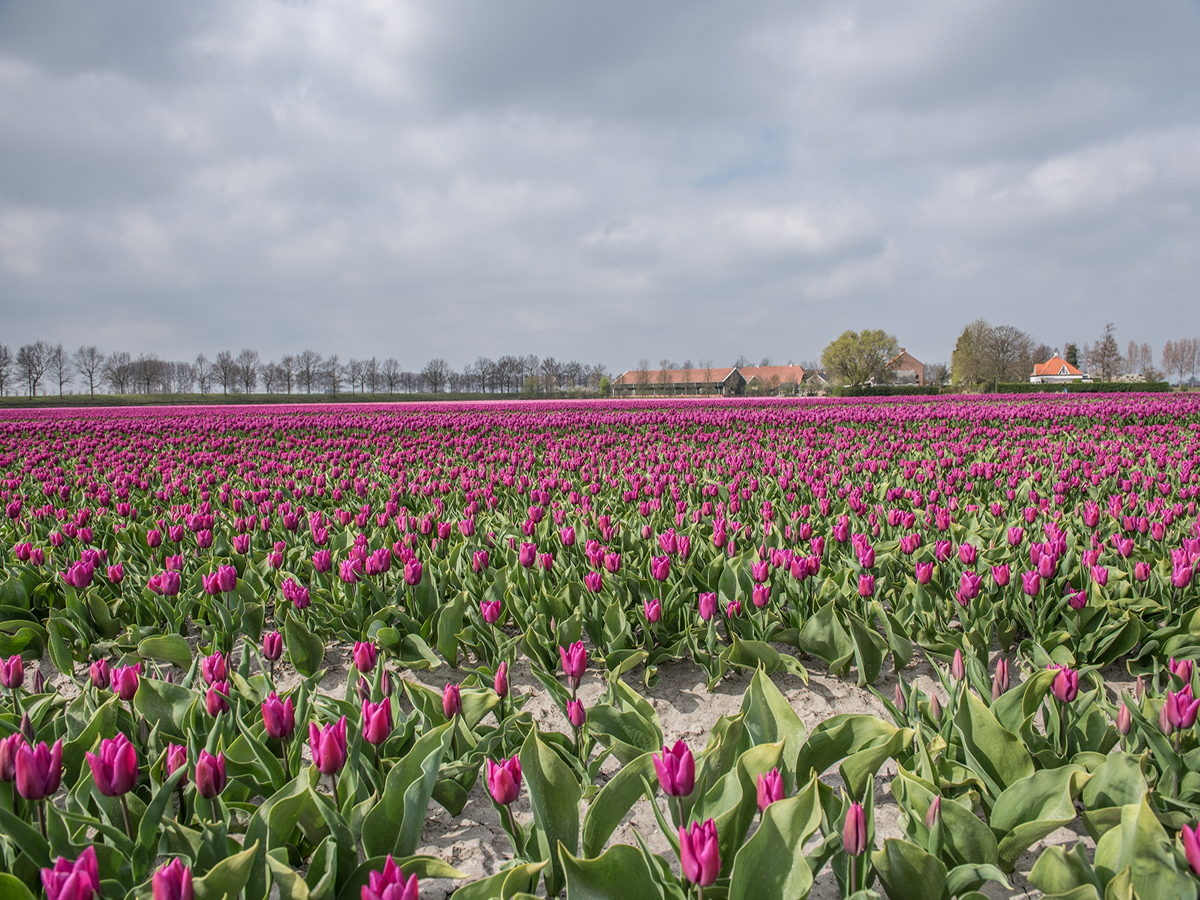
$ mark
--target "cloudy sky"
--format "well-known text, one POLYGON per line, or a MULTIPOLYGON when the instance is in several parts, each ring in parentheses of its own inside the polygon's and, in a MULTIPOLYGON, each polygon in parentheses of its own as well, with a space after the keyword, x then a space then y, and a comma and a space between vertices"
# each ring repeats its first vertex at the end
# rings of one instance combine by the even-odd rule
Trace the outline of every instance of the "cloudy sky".
POLYGON ((394 356, 411 369, 438 355, 458 368, 479 355, 532 354, 632 368, 639 358, 811 360, 842 330, 883 327, 923 361, 947 360, 963 324, 978 316, 1024 328, 1052 346, 1094 339, 1111 319, 1121 340, 1162 342, 1200 332, 1200 9, 1196 0, 929 0, 876 2, 461 0, 0 0, 0 341, 14 347, 38 339, 181 359, 251 346, 267 358, 307 348, 349 356, 394 356))

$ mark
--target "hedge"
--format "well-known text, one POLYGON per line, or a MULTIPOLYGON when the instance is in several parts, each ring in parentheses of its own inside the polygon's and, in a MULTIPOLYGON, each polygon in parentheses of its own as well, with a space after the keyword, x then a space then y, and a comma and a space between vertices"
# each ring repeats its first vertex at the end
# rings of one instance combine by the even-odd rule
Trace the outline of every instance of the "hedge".
POLYGON ((845 386, 835 387, 832 392, 834 396, 848 397, 937 395, 942 391, 938 386, 904 385, 876 385, 874 386, 845 386))
POLYGON ((1167 392, 1171 389, 1168 382, 1157 382, 1079 382, 1048 384, 1040 384, 1023 382, 1015 383, 997 383, 987 387, 986 392, 1001 394, 1036 393, 1063 393, 1064 389, 1068 394, 1089 393, 1167 392))

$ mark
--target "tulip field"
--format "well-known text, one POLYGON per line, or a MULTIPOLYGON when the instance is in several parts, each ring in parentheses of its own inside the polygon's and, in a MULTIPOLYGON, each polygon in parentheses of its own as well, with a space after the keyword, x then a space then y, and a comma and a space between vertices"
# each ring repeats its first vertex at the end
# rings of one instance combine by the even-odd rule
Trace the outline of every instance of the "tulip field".
POLYGON ((847 898, 981 900, 1023 886, 1061 900, 1196 899, 1200 864, 1200 666, 1200 394, 797 400, 719 400, 10 411, 0 424, 0 900, 235 900, 416 900, 451 885, 458 900, 567 896, 571 900, 801 900, 820 884, 847 898), (474 878, 423 848, 433 821, 497 820, 494 869, 474 878), (699 675, 698 691, 742 695, 698 737, 659 717, 659 691, 683 667, 699 675), (797 708, 812 674, 870 700, 805 724, 797 708), (883 803, 898 810, 894 828, 876 829, 883 803))

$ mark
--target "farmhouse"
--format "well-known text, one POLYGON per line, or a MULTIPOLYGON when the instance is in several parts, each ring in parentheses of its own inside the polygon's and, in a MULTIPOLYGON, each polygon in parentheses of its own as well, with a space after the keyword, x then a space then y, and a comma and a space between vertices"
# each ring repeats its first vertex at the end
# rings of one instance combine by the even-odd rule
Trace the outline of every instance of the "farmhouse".
POLYGON ((1091 381, 1079 369, 1067 362, 1059 356, 1055 356, 1043 363, 1035 364, 1034 370, 1029 379, 1030 383, 1063 383, 1077 381, 1091 381))
POLYGON ((902 347, 900 353, 888 362, 885 367, 894 372, 894 383, 899 384, 925 385, 924 365, 902 347))
POLYGON ((799 365, 781 365, 779 366, 745 366, 740 368, 739 372, 745 380, 745 390, 746 394, 765 395, 796 395, 805 377, 805 370, 799 365))
POLYGON ((613 396, 691 396, 698 395, 739 396, 744 394, 746 382, 736 367, 670 369, 662 370, 629 370, 621 374, 612 384, 613 396))

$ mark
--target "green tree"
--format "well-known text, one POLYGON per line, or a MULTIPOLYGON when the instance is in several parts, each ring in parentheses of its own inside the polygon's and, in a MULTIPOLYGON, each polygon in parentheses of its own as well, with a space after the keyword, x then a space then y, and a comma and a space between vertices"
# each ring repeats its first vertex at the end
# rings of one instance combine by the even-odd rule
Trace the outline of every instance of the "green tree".
POLYGON ((861 384, 873 379, 877 382, 890 380, 891 374, 885 365, 898 354, 899 348, 897 339, 881 330, 867 330, 860 332, 846 331, 826 347, 822 354, 821 361, 823 367, 845 384, 854 385, 861 384))
POLYGON ((1064 360, 1071 366, 1078 368, 1079 364, 1078 355, 1078 346, 1074 343, 1066 343, 1064 350, 1064 360))
POLYGON ((986 320, 979 318, 965 326, 957 342, 951 358, 951 376, 953 384, 978 384, 984 379, 985 360, 984 356, 991 327, 986 320))

